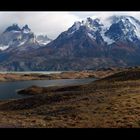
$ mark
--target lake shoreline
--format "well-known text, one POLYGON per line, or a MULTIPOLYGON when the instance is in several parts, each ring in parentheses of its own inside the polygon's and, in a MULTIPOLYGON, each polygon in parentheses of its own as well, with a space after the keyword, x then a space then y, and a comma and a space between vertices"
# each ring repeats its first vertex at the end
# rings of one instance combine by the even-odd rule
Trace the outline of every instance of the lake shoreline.
POLYGON ((34 80, 20 81, 16 82, 18 81, 1 82, 0 85, 0 100, 11 99, 16 99, 25 98, 21 95, 20 95, 16 93, 20 90, 22 90, 31 86, 36 85, 34 86, 49 87, 57 87, 55 86, 59 87, 64 86, 76 85, 89 83, 95 80, 95 78, 85 78, 81 79, 63 79, 47 80, 34 80))
POLYGON ((87 83, 89 84, 66 86, 54 87, 50 87, 32 86, 28 88, 23 89, 20 94, 27 95, 29 96, 27 98, 10 100, 0 101, 0 122, 1 126, 9 125, 10 126, 25 128, 111 128, 135 128, 135 127, 139 128, 140 126, 139 120, 140 110, 139 104, 140 104, 140 88, 140 68, 135 68, 133 69, 124 69, 108 76, 107 72, 106 74, 101 78, 93 82, 87 83))
POLYGON ((110 69, 108 70, 89 71, 73 71, 61 72, 57 72, 46 74, 43 73, 45 72, 40 73, 42 72, 36 73, 38 72, 32 72, 34 73, 30 72, 31 73, 25 72, 26 73, 22 72, 21 73, 17 72, 13 72, 15 73, 9 72, 8 73, 6 72, 0 73, 0 82, 9 82, 14 81, 12 82, 16 81, 16 82, 20 81, 37 80, 47 80, 64 79, 75 79, 92 78, 102 78, 106 76, 108 76, 121 70, 119 69, 110 69))

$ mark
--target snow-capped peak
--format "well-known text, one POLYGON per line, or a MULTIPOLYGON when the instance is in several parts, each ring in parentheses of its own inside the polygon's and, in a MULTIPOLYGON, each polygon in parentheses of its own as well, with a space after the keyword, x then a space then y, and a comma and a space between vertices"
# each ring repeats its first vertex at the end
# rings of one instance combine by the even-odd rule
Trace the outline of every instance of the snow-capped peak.
POLYGON ((20 26, 19 28, 18 24, 12 24, 14 25, 10 26, 7 28, 6 29, 4 32, 4 33, 6 32, 17 31, 15 32, 21 31, 20 26))
POLYGON ((101 25, 102 27, 103 25, 100 20, 101 19, 95 18, 97 19, 93 19, 89 17, 87 19, 82 21, 82 26, 84 26, 88 28, 88 29, 93 31, 96 32, 96 31, 101 29, 101 25))
POLYGON ((81 25, 81 22, 78 21, 74 23, 73 28, 75 28, 75 30, 78 30, 81 25))
POLYGON ((101 19, 95 18, 97 19, 93 19, 89 17, 87 19, 82 21, 82 25, 84 25, 88 27, 91 26, 89 27, 93 26, 97 27, 102 25, 101 21, 99 20, 101 19))
POLYGON ((114 40, 123 39, 127 40, 132 41, 137 38, 138 39, 140 39, 140 22, 136 19, 134 17, 128 16, 113 16, 107 19, 109 22, 109 24, 108 25, 102 21, 98 18, 93 19, 89 17, 84 20, 75 22, 71 28, 69 28, 67 33, 71 35, 80 29, 85 30, 91 39, 97 40, 96 39, 96 32, 98 32, 102 38, 108 45, 113 43, 116 41, 114 40), (85 27, 86 28, 81 28, 81 27, 85 27))
POLYGON ((134 17, 128 16, 113 16, 111 17, 112 21, 112 25, 110 27, 109 31, 106 31, 109 33, 107 33, 110 37, 118 40, 119 39, 125 39, 131 41, 131 42, 137 39, 140 39, 140 22, 136 19, 134 17))
POLYGON ((75 31, 79 30, 81 26, 83 26, 87 28, 89 30, 91 30, 95 32, 98 30, 100 30, 101 26, 103 26, 103 25, 100 20, 101 19, 95 18, 97 19, 93 19, 89 17, 87 19, 80 21, 82 22, 78 21, 73 23, 75 24, 71 25, 73 26, 69 28, 68 31, 69 34, 73 34, 75 31))
POLYGON ((72 34, 80 28, 81 24, 81 22, 77 21, 73 23, 75 24, 71 25, 73 26, 69 28, 68 31, 69 34, 72 34))
POLYGON ((23 33, 26 33, 24 34, 29 33, 30 33, 31 29, 27 26, 29 25, 25 25, 22 29, 23 33))
POLYGON ((36 48, 44 46, 50 42, 52 40, 50 39, 46 36, 41 36, 36 38, 35 34, 34 34, 28 26, 29 25, 26 25, 21 28, 16 24, 12 24, 14 25, 8 27, 5 31, 6 32, 1 33, 0 36, 0 51, 10 51, 12 49, 16 49, 14 48, 21 50, 25 50, 32 47, 36 48))
POLYGON ((140 22, 134 18, 132 17, 130 17, 128 18, 131 23, 132 24, 133 24, 135 28, 134 27, 134 31, 137 37, 140 39, 140 22))
POLYGON ((46 45, 52 41, 50 38, 49 39, 47 35, 38 35, 36 38, 37 42, 42 46, 42 45, 46 45))
POLYGON ((81 28, 85 30, 86 33, 87 31, 87 35, 92 39, 96 40, 96 32, 100 33, 100 35, 104 41, 105 42, 108 44, 111 44, 115 41, 111 39, 105 35, 105 33, 107 29, 103 24, 100 19, 97 18, 93 19, 89 17, 87 18, 86 19, 81 21, 81 22, 79 21, 75 22, 72 27, 69 28, 67 32, 68 32, 68 35, 71 35, 80 29, 80 27, 84 27, 86 28, 81 28))

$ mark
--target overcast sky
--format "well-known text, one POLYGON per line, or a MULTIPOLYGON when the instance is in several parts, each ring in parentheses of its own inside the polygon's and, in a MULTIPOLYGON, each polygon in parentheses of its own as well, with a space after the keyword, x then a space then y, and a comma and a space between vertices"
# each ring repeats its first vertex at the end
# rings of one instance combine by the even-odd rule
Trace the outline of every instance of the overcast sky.
POLYGON ((28 24, 32 31, 37 34, 45 34, 49 37, 53 39, 54 39, 62 32, 66 30, 76 21, 80 21, 88 17, 97 18, 95 17, 102 18, 103 20, 107 17, 113 15, 130 15, 135 17, 140 20, 140 12, 0 12, 0 32, 2 32, 9 26, 14 23, 18 24, 21 27, 26 24, 28 24))

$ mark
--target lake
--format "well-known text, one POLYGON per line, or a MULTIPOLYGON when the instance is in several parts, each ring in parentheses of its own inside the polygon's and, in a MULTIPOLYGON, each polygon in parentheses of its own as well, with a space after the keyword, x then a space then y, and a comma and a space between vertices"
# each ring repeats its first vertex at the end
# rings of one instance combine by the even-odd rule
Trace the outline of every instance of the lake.
POLYGON ((94 78, 87 78, 85 79, 65 79, 49 80, 36 80, 24 81, 4 82, 0 82, 0 100, 13 99, 23 98, 27 96, 23 95, 21 95, 17 94, 17 91, 21 89, 23 89, 29 87, 33 85, 44 87, 54 86, 58 86, 73 85, 84 84, 89 83, 95 80, 94 78))

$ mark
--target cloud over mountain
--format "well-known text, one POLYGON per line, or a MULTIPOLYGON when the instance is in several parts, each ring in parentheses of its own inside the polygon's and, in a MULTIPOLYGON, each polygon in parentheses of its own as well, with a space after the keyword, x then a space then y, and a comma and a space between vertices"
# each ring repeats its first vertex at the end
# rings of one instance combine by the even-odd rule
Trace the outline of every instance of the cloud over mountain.
POLYGON ((137 18, 138 19, 140 19, 140 12, 112 12, 114 11, 106 12, 102 11, 102 12, 80 12, 82 11, 76 12, 60 12, 54 11, 56 12, 0 12, 0 17, 1 21, 0 26, 0 32, 3 32, 3 29, 12 24, 15 23, 19 24, 21 27, 26 24, 28 24, 36 34, 47 34, 50 38, 55 39, 60 33, 64 31, 73 24, 73 22, 82 20, 88 17, 97 18, 97 17, 103 20, 106 20, 106 18, 112 15, 130 15, 137 18))

